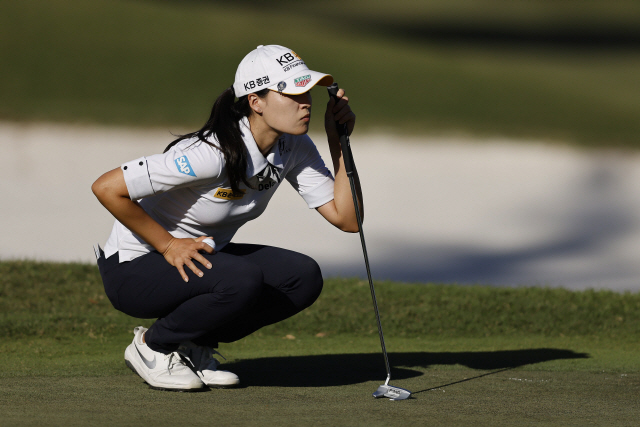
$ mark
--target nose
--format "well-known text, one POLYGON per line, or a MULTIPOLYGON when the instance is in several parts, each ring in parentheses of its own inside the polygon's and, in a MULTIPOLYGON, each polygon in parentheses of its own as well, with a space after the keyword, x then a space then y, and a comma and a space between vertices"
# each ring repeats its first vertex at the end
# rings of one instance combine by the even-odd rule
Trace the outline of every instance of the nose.
POLYGON ((297 96, 298 97, 297 101, 303 108, 310 107, 311 107, 312 103, 312 98, 309 90, 306 92, 297 96))

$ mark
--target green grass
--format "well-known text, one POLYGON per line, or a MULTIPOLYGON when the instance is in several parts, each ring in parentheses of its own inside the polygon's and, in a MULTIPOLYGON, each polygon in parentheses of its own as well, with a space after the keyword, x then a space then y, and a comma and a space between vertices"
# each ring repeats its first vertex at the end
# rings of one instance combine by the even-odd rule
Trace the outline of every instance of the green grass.
MULTIPOLYGON (((303 3, 282 0, 265 3, 250 1, 144 1, 106 0, 84 1, 4 0, 0 18, 0 118, 7 120, 44 120, 149 126, 197 127, 203 123, 215 96, 231 83, 239 59, 258 44, 279 43, 296 49, 312 68, 332 73, 350 93, 360 129, 372 131, 382 129, 416 133, 456 133, 560 140, 588 145, 638 147, 640 128, 640 57, 636 44, 624 45, 624 41, 639 38, 640 6, 632 1, 504 2, 495 0, 446 2, 370 1, 303 3), (552 34, 617 34, 623 42, 605 47, 546 43, 538 41, 552 34), (433 31, 480 34, 489 30, 503 35, 498 41, 438 39, 428 32, 433 31), (511 43, 509 37, 529 37, 533 42, 511 43)), ((320 109, 327 95, 319 88, 313 92, 320 109)), ((311 130, 319 131, 322 124, 316 117, 311 130)))
POLYGON ((131 339, 132 327, 152 321, 135 319, 113 310, 104 294, 96 267, 91 265, 0 261, 0 409, 3 425, 136 425, 215 424, 228 425, 446 425, 535 426, 636 425, 640 410, 636 402, 640 387, 640 294, 603 291, 572 292, 560 289, 490 287, 376 282, 393 375, 391 383, 412 390, 415 398, 401 403, 371 399, 370 394, 384 381, 385 373, 367 284, 357 279, 327 279, 320 299, 308 310, 284 322, 264 329, 236 343, 222 344, 220 350, 228 359, 223 366, 241 376, 243 388, 188 394, 151 391, 123 365, 122 354, 131 339))
POLYGON ((298 336, 294 341, 277 336, 250 337, 236 344, 222 346, 221 350, 230 360, 223 366, 241 376, 244 387, 236 390, 213 390, 205 393, 181 394, 152 391, 122 363, 122 351, 131 338, 131 334, 110 338, 53 340, 42 338, 12 340, 13 351, 6 352, 7 345, 2 345, 3 373, 0 377, 0 408, 5 425, 134 425, 140 422, 152 422, 155 426, 182 423, 197 425, 210 424, 212 419, 223 425, 420 425, 563 426, 605 425, 634 426, 640 413, 637 404, 640 381, 637 358, 639 345, 620 346, 619 341, 566 338, 529 337, 503 339, 433 338, 410 339, 387 336, 393 375, 392 384, 410 389, 415 398, 403 403, 372 399, 370 395, 384 380, 384 368, 376 337, 338 336, 330 337, 298 336))
MULTIPOLYGON (((620 338, 624 341, 640 339, 640 294, 590 290, 580 292, 547 288, 495 288, 487 286, 472 286, 401 284, 390 282, 377 282, 376 290, 385 330, 392 336, 411 338, 426 336, 448 337, 537 336, 560 337, 567 336, 620 338)), ((0 262, 0 338, 46 337, 56 339, 78 334, 90 337, 108 336, 130 330, 133 319, 114 310, 105 296, 97 268, 93 265, 42 263, 23 261, 0 262)), ((321 297, 312 307, 294 318, 265 328, 263 334, 270 335, 302 334, 311 335, 323 333, 329 336, 347 334, 377 337, 367 281, 354 279, 328 279, 321 297)))

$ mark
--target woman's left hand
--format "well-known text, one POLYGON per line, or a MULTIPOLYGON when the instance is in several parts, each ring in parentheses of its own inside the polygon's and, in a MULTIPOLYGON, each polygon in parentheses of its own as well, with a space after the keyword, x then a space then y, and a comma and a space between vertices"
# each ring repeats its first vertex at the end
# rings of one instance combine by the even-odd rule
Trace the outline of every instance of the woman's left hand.
POLYGON ((325 129, 329 140, 339 140, 339 136, 336 127, 336 122, 347 125, 348 134, 350 135, 354 128, 356 116, 355 115, 348 104, 349 100, 345 95, 345 91, 343 89, 339 89, 337 93, 337 103, 332 96, 327 105, 325 116, 325 129))

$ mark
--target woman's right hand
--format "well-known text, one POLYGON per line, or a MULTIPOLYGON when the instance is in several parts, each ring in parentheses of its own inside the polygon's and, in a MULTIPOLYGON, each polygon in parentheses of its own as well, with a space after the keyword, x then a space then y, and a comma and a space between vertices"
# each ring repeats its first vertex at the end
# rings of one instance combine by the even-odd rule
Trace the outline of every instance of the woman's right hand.
POLYGON ((212 237, 202 236, 195 239, 191 238, 172 238, 162 254, 170 265, 176 267, 184 281, 188 283, 189 279, 184 269, 185 265, 199 277, 203 277, 203 272, 194 264, 193 260, 197 261, 208 269, 212 268, 211 263, 198 251, 204 251, 210 254, 215 252, 211 246, 203 242, 203 240, 212 237))
POLYGON ((122 224, 160 252, 170 264, 176 267, 184 281, 188 283, 188 277, 183 269, 185 265, 201 278, 204 274, 196 266, 192 260, 196 260, 210 270, 211 265, 199 251, 204 251, 210 254, 214 253, 213 248, 207 244, 202 242, 209 236, 202 236, 198 238, 175 238, 157 222, 135 201, 131 200, 121 167, 116 168, 100 176, 92 186, 92 190, 98 199, 122 224))

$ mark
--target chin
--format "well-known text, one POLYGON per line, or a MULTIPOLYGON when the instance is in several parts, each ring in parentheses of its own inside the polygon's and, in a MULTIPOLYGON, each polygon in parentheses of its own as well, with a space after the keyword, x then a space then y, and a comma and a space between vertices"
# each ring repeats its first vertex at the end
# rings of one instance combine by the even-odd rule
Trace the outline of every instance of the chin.
POLYGON ((306 126, 302 128, 298 128, 289 132, 286 132, 292 135, 303 135, 308 133, 309 128, 310 127, 306 126))

